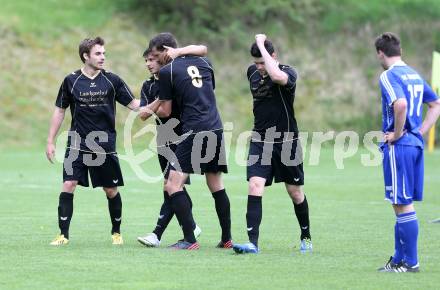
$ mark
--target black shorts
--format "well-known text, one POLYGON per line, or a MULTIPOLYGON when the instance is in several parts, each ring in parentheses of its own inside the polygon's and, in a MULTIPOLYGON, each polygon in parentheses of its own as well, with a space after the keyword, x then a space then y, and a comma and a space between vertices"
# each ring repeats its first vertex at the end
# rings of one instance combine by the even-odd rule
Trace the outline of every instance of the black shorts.
POLYGON ((190 174, 193 173, 201 174, 208 173, 228 172, 227 167, 223 130, 217 130, 213 131, 205 131, 188 135, 182 142, 178 143, 173 160, 171 163, 172 169, 181 172, 190 174))
POLYGON ((107 187, 109 188, 119 186, 123 186, 124 184, 118 158, 116 153, 112 154, 99 154, 81 151, 74 149, 67 148, 63 165, 63 182, 68 181, 78 181, 79 185, 87 187, 89 186, 88 173, 90 173, 90 177, 93 187, 107 187))
MULTIPOLYGON (((158 152, 160 152, 160 154, 158 154, 158 157, 159 163, 165 179, 168 179, 169 173, 171 168, 169 160, 172 160, 173 156, 171 155, 175 154, 175 153, 177 146, 176 144, 170 144, 165 146, 168 147, 164 149, 163 151, 164 147, 158 146, 158 152), (170 154, 170 151, 166 150, 169 148, 173 154, 170 154)), ((187 181, 186 179, 185 184, 190 184, 190 178, 188 175, 187 181)))
POLYGON ((265 186, 271 186, 274 177, 275 179, 275 183, 282 182, 296 186, 304 185, 304 178, 302 154, 301 146, 296 138, 296 140, 283 141, 282 143, 268 143, 251 141, 249 151, 247 169, 247 178, 248 182, 251 177, 261 177, 266 179, 265 186), (273 149, 269 150, 271 145, 273 145, 273 149))

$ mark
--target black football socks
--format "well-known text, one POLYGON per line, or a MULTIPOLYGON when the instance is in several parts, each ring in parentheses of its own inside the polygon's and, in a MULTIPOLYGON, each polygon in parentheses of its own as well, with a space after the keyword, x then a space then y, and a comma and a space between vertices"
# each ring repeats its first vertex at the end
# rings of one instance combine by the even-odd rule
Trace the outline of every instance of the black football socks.
POLYGON ((231 220, 230 205, 230 201, 224 188, 222 190, 212 193, 212 195, 215 201, 215 206, 217 214, 222 231, 222 235, 221 239, 223 243, 231 240, 231 220))
POLYGON ((299 224, 301 229, 301 240, 306 239, 311 239, 310 230, 309 211, 308 207, 308 203, 305 195, 304 194, 304 199, 302 203, 298 204, 294 204, 294 210, 299 224))
POLYGON ((62 236, 63 234, 66 239, 69 239, 69 229, 70 223, 73 213, 73 193, 63 192, 61 192, 59 197, 58 216, 59 226, 62 236))
POLYGON ((248 195, 247 212, 246 216, 247 226, 247 230, 249 241, 258 247, 259 227, 261 223, 262 217, 262 196, 256 196, 248 195))
POLYGON ((191 243, 195 243, 196 241, 193 230, 194 230, 193 225, 193 218, 189 200, 187 196, 184 191, 178 191, 170 196, 170 201, 171 207, 175 214, 178 220, 182 227, 183 232, 185 241, 191 243))
POLYGON ((107 197, 108 201, 108 207, 112 224, 112 229, 111 233, 113 234, 116 233, 120 233, 120 229, 122 213, 122 202, 120 194, 118 192, 115 197, 111 198, 111 199, 107 197))
POLYGON ((191 198, 188 193, 185 187, 183 187, 183 190, 187 196, 188 199, 190 204, 190 208, 192 209, 193 205, 191 198))
MULTIPOLYGON (((189 201, 191 210, 192 210, 193 206, 192 200, 185 187, 183 187, 183 190, 187 196, 187 197, 189 201)), ((193 224, 193 230, 195 229, 196 225, 195 220, 194 222, 194 218, 192 222, 193 224)))
POLYGON ((155 229, 153 231, 156 235, 159 240, 161 240, 162 235, 165 230, 166 229, 174 214, 173 210, 172 210, 170 202, 170 198, 167 191, 163 191, 164 197, 164 201, 161 207, 159 215, 155 229))

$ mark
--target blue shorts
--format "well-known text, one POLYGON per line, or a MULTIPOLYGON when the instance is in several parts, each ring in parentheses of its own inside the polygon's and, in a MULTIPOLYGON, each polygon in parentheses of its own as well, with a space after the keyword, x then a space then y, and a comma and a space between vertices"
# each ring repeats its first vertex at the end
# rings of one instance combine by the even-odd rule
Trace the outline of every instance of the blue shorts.
POLYGON ((382 149, 383 153, 383 167, 385 187, 385 199, 389 200, 392 204, 401 204, 403 205, 410 204, 414 201, 421 201, 423 197, 424 163, 423 148, 414 146, 396 145, 391 145, 385 144, 382 149))

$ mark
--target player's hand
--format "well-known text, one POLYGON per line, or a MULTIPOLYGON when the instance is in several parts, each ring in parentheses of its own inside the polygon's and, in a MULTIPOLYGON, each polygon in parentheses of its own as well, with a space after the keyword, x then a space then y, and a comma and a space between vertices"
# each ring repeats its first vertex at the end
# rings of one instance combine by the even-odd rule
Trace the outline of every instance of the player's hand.
POLYGON ((256 34, 255 37, 256 43, 259 44, 264 44, 264 42, 267 38, 265 34, 256 34))
POLYGON ((167 46, 164 45, 165 51, 166 52, 164 58, 165 56, 165 61, 169 61, 168 62, 180 56, 178 48, 175 48, 167 46))
POLYGON ((52 163, 54 163, 53 161, 55 154, 55 145, 51 143, 48 143, 46 149, 46 156, 48 160, 52 163))
POLYGON ((146 108, 147 107, 141 107, 139 111, 139 118, 143 121, 147 120, 149 116, 148 112, 146 108))
POLYGON ((404 130, 401 135, 398 135, 394 132, 386 132, 384 135, 384 142, 390 144, 394 143, 396 141, 402 137, 406 132, 406 130, 404 130))

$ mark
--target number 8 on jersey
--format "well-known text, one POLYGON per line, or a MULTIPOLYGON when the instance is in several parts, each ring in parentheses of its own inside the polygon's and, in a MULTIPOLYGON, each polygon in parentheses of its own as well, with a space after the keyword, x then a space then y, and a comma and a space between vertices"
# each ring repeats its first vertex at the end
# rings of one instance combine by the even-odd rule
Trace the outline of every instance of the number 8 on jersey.
POLYGON ((197 67, 195 66, 189 66, 187 69, 187 71, 192 80, 192 83, 195 87, 200 88, 201 88, 203 84, 202 81, 202 77, 197 67))

